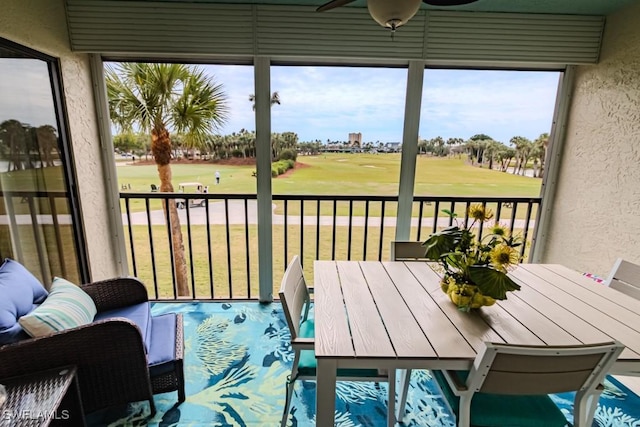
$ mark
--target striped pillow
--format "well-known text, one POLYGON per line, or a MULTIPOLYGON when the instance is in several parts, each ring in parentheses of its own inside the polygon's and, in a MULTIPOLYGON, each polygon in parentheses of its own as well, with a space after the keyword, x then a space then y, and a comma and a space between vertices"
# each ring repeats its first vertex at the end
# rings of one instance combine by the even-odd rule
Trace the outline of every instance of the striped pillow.
POLYGON ((64 279, 55 277, 49 295, 41 305, 25 316, 20 317, 19 324, 31 337, 38 337, 71 328, 87 324, 92 322, 97 312, 95 304, 89 295, 78 286, 64 279))

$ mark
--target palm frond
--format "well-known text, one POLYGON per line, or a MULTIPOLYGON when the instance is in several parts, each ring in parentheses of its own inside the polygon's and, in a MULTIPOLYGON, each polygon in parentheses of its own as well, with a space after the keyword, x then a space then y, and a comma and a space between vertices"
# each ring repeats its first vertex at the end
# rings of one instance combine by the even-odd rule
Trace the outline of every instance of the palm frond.
POLYGON ((195 69, 183 83, 182 93, 175 101, 170 122, 176 132, 185 134, 185 144, 190 147, 198 147, 205 143, 209 134, 213 133, 223 125, 228 118, 229 109, 227 103, 227 97, 221 84, 216 84, 211 76, 205 75, 203 71, 195 69))

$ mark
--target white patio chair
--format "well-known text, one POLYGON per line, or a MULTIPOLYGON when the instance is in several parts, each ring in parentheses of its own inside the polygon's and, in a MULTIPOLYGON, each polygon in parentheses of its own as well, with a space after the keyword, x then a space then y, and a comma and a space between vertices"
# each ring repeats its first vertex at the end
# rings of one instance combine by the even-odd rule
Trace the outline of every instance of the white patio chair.
POLYGON ((636 299, 640 299, 640 266, 618 257, 608 277, 605 282, 605 284, 636 299))
MULTIPOLYGON (((291 335, 291 345, 295 353, 291 374, 287 380, 287 391, 281 426, 285 427, 288 416, 295 380, 316 380, 317 363, 314 351, 314 319, 308 318, 310 298, 299 257, 295 255, 287 267, 281 285, 279 296, 291 335)), ((337 376, 337 381, 358 381, 389 382, 388 407, 388 427, 395 426, 395 369, 384 372, 373 369, 338 369, 337 376)))
POLYGON ((393 261, 406 261, 427 260, 425 257, 425 247, 422 246, 422 242, 416 241, 391 241, 391 252, 390 259, 393 261))
MULTIPOLYGON (((640 300, 640 266, 620 258, 618 258, 604 284, 623 293, 636 299, 640 300)), ((634 373, 633 376, 629 375, 622 376, 616 375, 614 377, 636 393, 640 393, 640 373, 634 373)))
MULTIPOLYGON (((470 371, 431 371, 447 402, 456 417, 458 426, 528 426, 563 427, 568 423, 563 414, 547 394, 577 391, 574 406, 574 427, 591 427, 599 397, 603 389, 601 384, 606 374, 624 348, 618 341, 591 345, 562 347, 544 346, 520 346, 486 343, 483 351, 478 354, 470 371)), ((405 394, 407 388, 401 387, 405 394)), ((408 375, 403 381, 409 381, 408 375)))

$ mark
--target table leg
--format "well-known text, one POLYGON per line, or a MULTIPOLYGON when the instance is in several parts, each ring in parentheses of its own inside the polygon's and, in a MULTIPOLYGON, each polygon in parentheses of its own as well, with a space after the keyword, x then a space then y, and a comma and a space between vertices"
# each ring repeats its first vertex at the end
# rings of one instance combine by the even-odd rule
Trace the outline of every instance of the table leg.
POLYGON ((411 369, 402 369, 400 377, 400 399, 397 410, 398 408, 397 418, 398 422, 402 422, 405 414, 405 409, 408 391, 410 381, 411 377, 411 369))
POLYGON ((335 360, 319 358, 317 366, 317 384, 316 407, 316 427, 331 427, 335 425, 335 421, 334 417, 335 411, 336 387, 336 379, 337 365, 335 360))
POLYGON ((55 410, 55 416, 51 420, 50 427, 62 426, 74 426, 82 427, 86 426, 86 422, 82 405, 78 380, 75 372, 72 379, 64 396, 61 400, 59 406, 55 410))

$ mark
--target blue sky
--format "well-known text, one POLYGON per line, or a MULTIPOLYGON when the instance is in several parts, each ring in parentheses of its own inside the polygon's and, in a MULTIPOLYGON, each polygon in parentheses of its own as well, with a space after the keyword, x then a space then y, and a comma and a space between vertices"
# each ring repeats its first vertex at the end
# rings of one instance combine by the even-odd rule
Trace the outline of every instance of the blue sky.
MULTIPOLYGON (((277 132, 292 131, 298 134, 301 141, 319 140, 347 140, 349 132, 362 132, 364 141, 380 142, 401 141, 402 136, 407 74, 406 69, 363 68, 359 67, 310 67, 274 66, 271 71, 272 91, 279 91, 282 104, 272 107, 272 131, 277 132)), ((544 132, 550 131, 559 75, 555 72, 448 70, 427 69, 425 73, 421 113, 420 138, 432 138, 436 136, 468 138, 476 133, 485 133, 497 140, 507 143, 512 136, 521 136, 534 139, 544 132)), ((228 122, 220 131, 225 134, 243 128, 251 130, 255 129, 252 106, 248 99, 254 88, 253 69, 249 66, 225 66, 205 65, 206 70, 222 83, 228 95, 231 113, 228 122)))
MULTIPOLYGON (((279 91, 282 104, 272 107, 272 131, 277 132, 293 131, 297 133, 301 141, 346 141, 350 132, 362 132, 364 142, 385 142, 402 141, 406 89, 407 69, 400 69, 355 67, 273 66, 271 71, 272 91, 279 91)), ((533 139, 550 130, 559 74, 555 72, 484 71, 472 70, 442 70, 426 69, 425 73, 419 137, 428 139, 438 136, 468 138, 477 133, 484 133, 506 144, 512 136, 522 136, 533 139)), ((34 125, 55 124, 46 64, 42 61, 4 58, 0 62, 0 95, 0 122, 10 118, 34 125)), ((206 71, 222 84, 227 95, 230 109, 229 119, 219 133, 226 134, 242 129, 255 130, 255 121, 252 106, 248 99, 254 91, 253 66, 203 65, 206 71)))

